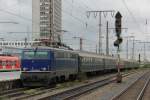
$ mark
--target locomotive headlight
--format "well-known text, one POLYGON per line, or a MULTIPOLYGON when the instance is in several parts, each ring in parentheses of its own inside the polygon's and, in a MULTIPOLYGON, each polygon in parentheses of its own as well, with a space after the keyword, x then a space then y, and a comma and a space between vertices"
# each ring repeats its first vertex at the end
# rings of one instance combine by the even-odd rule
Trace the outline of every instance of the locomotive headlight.
POLYGON ((42 68, 43 71, 47 71, 46 70, 45 66, 44 68, 42 68))
POLYGON ((26 71, 27 69, 28 68, 23 68, 23 71, 26 71))

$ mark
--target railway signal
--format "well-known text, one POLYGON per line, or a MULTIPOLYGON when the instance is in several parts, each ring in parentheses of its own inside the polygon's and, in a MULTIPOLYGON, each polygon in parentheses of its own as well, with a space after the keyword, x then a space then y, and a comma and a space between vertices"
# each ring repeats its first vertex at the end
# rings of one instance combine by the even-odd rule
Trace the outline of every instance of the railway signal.
POLYGON ((118 37, 116 41, 114 42, 114 46, 119 47, 119 44, 121 44, 123 40, 121 37, 118 37))
POLYGON ((115 15, 115 26, 116 36, 119 37, 120 37, 121 31, 122 31, 121 28, 122 24, 121 26, 122 22, 121 20, 122 18, 122 14, 121 16, 120 12, 116 12, 118 13, 115 15))
POLYGON ((121 83, 122 81, 122 76, 120 72, 120 53, 119 55, 120 49, 119 51, 119 46, 122 42, 123 40, 121 36, 120 37, 122 30, 122 14, 121 16, 120 12, 117 12, 115 16, 115 28, 117 39, 118 40, 114 41, 114 46, 117 47, 118 47, 117 52, 118 58, 117 67, 118 71, 117 78, 117 83, 121 83))
POLYGON ((122 42, 123 40, 121 36, 119 35, 121 35, 122 27, 122 14, 121 16, 120 12, 117 12, 116 16, 115 14, 115 28, 117 39, 114 43, 114 47, 115 46, 119 48, 119 46, 122 42))

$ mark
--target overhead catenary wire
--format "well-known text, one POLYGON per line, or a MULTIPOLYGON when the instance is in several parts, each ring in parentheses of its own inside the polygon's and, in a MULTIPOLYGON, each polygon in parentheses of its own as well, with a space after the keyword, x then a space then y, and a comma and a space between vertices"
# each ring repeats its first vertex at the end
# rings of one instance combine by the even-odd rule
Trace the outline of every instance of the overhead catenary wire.
POLYGON ((138 28, 140 32, 144 33, 140 26, 139 22, 137 21, 134 15, 130 9, 129 8, 125 0, 122 0, 123 4, 127 10, 129 14, 130 14, 132 18, 135 23, 135 24, 138 28))
MULTIPOLYGON (((12 12, 2 9, 0 9, 0 11, 1 11, 8 14, 12 15, 16 17, 18 17, 27 21, 32 22, 32 20, 32 19, 22 16, 18 14, 16 14, 12 12)), ((87 23, 87 22, 75 16, 74 16, 71 14, 65 11, 62 11, 72 17, 80 22, 82 22, 83 25, 86 25, 87 23)), ((33 23, 39 24, 40 23, 34 22, 33 23)), ((91 26, 91 25, 89 26, 95 28, 95 26, 91 26)))
MULTIPOLYGON (((82 19, 72 14, 72 12, 69 13, 68 11, 63 9, 62 12, 63 12, 70 16, 81 23, 83 25, 86 27, 89 26, 91 28, 95 28, 96 26, 95 25, 91 25, 86 22, 88 21, 85 21, 86 15, 85 18, 83 19, 82 19), (87 26, 87 24, 88 24, 88 25, 87 26)), ((86 12, 88 9, 85 10, 84 8, 84 11, 86 12)), ((81 13, 81 14, 85 15, 85 14, 86 13, 81 13)), ((69 3, 68 5, 70 5, 69 3)), ((79 13, 81 12, 77 12, 79 13)), ((66 3, 67 3, 67 2, 66 1, 66 3)), ((75 10, 75 7, 74 8, 75 10)), ((78 9, 78 8, 77 7, 77 9, 78 9)), ((80 17, 81 17, 81 16, 80 15, 80 17)), ((97 25, 97 27, 98 27, 98 26, 97 25)))

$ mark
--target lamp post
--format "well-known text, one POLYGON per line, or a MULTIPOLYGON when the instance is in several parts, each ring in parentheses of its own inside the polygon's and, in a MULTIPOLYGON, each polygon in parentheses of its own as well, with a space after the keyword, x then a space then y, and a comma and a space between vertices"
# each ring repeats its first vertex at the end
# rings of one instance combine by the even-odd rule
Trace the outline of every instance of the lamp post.
POLYGON ((144 57, 144 60, 146 60, 146 44, 150 43, 150 42, 140 42, 138 43, 143 43, 144 47, 144 55, 143 53, 144 57))
POLYGON ((135 59, 135 44, 136 42, 140 42, 140 40, 135 40, 135 38, 133 38, 133 42, 132 55, 132 59, 135 59))
POLYGON ((80 43, 80 51, 84 50, 83 49, 83 38, 81 37, 72 37, 75 39, 79 39, 80 43))
POLYGON ((123 38, 127 38, 126 47, 126 58, 128 59, 129 46, 129 39, 135 37, 133 36, 126 36, 123 38))

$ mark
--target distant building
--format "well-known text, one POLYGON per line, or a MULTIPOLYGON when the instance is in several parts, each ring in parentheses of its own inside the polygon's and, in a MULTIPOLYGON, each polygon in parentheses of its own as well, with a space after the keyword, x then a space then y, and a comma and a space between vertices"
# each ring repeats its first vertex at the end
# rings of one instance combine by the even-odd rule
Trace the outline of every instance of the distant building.
POLYGON ((0 48, 5 47, 21 47, 19 48, 30 47, 32 46, 36 43, 40 41, 25 41, 27 42, 23 41, 0 41, 0 48))
POLYGON ((32 0, 32 26, 33 30, 32 28, 33 34, 33 40, 48 40, 50 42, 59 42, 61 41, 60 37, 61 32, 61 28, 62 22, 61 23, 62 17, 61 19, 62 15, 61 13, 62 7, 61 7, 62 5, 61 0, 32 0))

